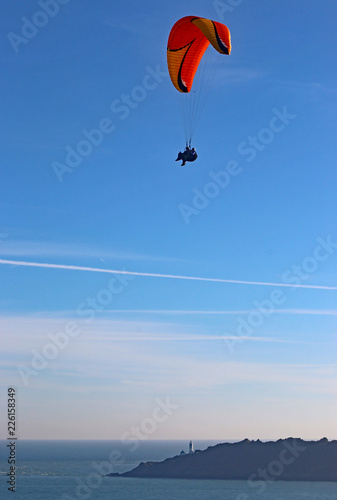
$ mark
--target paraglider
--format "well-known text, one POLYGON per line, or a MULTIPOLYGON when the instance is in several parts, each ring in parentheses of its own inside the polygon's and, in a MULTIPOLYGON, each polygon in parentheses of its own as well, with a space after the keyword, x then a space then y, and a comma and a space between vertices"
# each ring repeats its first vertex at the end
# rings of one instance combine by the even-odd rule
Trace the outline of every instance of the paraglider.
MULTIPOLYGON (((231 51, 231 42, 230 31, 225 25, 218 22, 203 18, 194 16, 186 16, 177 21, 172 28, 169 35, 167 49, 167 61, 170 78, 174 86, 180 93, 187 94, 191 93, 192 85, 201 60, 207 48, 210 44, 221 54, 229 55, 231 51)), ((183 153, 180 152, 176 161, 183 160, 182 166, 188 161, 194 161, 197 157, 195 149, 191 147, 192 136, 195 126, 194 122, 197 116, 196 109, 197 104, 201 102, 197 95, 196 98, 191 100, 191 109, 187 110, 186 114, 185 127, 186 148, 183 153)))
POLYGON ((184 166, 188 160, 189 163, 190 162, 192 162, 196 160, 198 156, 196 152, 195 148, 193 148, 191 149, 189 145, 186 145, 185 150, 183 153, 179 152, 176 161, 182 160, 182 162, 181 166, 184 166))

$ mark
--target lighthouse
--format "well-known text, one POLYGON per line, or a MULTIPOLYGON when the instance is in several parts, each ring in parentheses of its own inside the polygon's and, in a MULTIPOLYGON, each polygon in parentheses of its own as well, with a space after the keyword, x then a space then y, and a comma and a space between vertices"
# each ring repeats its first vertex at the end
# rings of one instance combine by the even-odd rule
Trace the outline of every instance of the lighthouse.
POLYGON ((192 439, 189 444, 189 454, 193 454, 193 444, 192 439))

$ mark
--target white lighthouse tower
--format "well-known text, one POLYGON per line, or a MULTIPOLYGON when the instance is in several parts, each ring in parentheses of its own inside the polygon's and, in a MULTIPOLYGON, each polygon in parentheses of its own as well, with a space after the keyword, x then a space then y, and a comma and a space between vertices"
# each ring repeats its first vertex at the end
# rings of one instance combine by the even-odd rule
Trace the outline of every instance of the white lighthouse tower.
POLYGON ((193 444, 192 439, 189 444, 189 454, 193 454, 193 444))

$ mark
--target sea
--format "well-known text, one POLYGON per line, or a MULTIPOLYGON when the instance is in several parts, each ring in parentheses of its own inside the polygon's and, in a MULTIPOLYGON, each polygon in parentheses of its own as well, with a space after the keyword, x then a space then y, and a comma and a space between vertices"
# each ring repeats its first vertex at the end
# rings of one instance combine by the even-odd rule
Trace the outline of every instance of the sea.
MULTIPOLYGON (((124 472, 137 466, 140 462, 153 461, 160 461, 178 454, 183 450, 187 453, 189 441, 136 441, 132 442, 110 441, 50 441, 18 440, 14 443, 7 440, 0 440, 0 498, 18 500, 163 500, 321 500, 337 500, 337 483, 313 482, 260 481, 254 484, 248 481, 205 480, 147 479, 108 477, 104 475, 111 472, 124 472), (14 465, 7 462, 14 459, 14 465)), ((194 448, 202 450, 218 443, 215 441, 194 441, 194 448)))

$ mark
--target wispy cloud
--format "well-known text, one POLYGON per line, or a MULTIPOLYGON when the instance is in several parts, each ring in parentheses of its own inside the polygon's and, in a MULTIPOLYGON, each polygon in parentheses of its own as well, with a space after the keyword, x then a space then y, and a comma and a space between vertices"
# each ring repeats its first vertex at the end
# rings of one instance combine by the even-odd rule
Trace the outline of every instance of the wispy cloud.
MULTIPOLYGON (((78 324, 81 331, 79 335, 70 339, 66 347, 62 348, 54 359, 48 361, 48 367, 36 376, 32 376, 29 381, 34 387, 34 391, 38 387, 50 392, 50 386, 63 392, 65 387, 72 392, 119 392, 136 393, 140 387, 145 391, 175 391, 205 388, 210 388, 238 383, 252 385, 257 384, 269 387, 273 384, 282 384, 309 392, 336 393, 337 364, 330 363, 314 363, 312 359, 306 363, 286 363, 274 360, 263 363, 259 360, 249 361, 238 361, 214 355, 214 349, 206 350, 204 342, 219 342, 219 346, 224 345, 224 337, 217 335, 187 334, 183 327, 159 322, 144 322, 97 320, 91 324, 86 324, 84 320, 73 318, 78 324), (192 342, 187 346, 183 347, 182 342, 192 342), (170 342, 169 347, 164 342, 170 342)), ((53 343, 49 334, 60 335, 61 340, 65 330, 66 321, 59 318, 38 318, 30 316, 22 317, 0 317, 0 326, 3 337, 2 351, 4 360, 1 364, 0 375, 3 384, 16 383, 20 380, 17 370, 18 365, 30 367, 34 352, 43 353, 46 345, 53 343)), ((267 337, 245 338, 252 343, 296 343, 285 339, 267 337)))
MULTIPOLYGON (((212 335, 187 335, 179 336, 175 335, 169 336, 164 336, 160 335, 156 336, 147 336, 139 335, 137 336, 128 336, 118 337, 112 336, 110 341, 121 341, 125 342, 132 341, 136 341, 141 342, 146 341, 165 342, 170 341, 168 342, 194 341, 233 340, 238 341, 238 336, 212 335)), ((296 341, 284 339, 269 337, 253 337, 243 336, 239 339, 243 341, 260 342, 285 343, 306 343, 302 341, 296 341)))
POLYGON ((330 89, 319 82, 311 81, 306 81, 308 82, 303 81, 289 80, 276 79, 272 81, 274 84, 278 84, 283 87, 291 90, 303 92, 322 92, 330 90, 330 89))
POLYGON ((231 68, 226 67, 218 70, 217 76, 215 80, 218 85, 223 85, 223 82, 234 84, 239 83, 243 83, 263 78, 265 75, 260 71, 243 67, 231 68))
MULTIPOLYGON (((50 343, 50 334, 65 338, 66 325, 71 322, 75 322, 80 333, 75 338, 69 338, 69 346, 73 345, 83 353, 83 345, 87 344, 89 353, 94 344, 96 348, 104 346, 104 352, 111 349, 116 350, 111 347, 115 342, 175 342, 212 341, 237 340, 237 336, 227 335, 198 333, 198 327, 186 330, 185 325, 178 325, 174 323, 158 321, 142 321, 103 319, 96 318, 95 322, 91 324, 75 316, 66 318, 61 318, 57 316, 39 317, 32 315, 22 316, 0 316, 0 328, 4 335, 2 346, 2 353, 13 354, 14 358, 28 352, 32 348, 39 348, 46 343, 50 343)), ((303 343, 303 341, 290 340, 286 338, 267 336, 243 336, 239 338, 252 342, 283 343, 303 343)))
MULTIPOLYGON (((104 313, 119 314, 131 314, 176 315, 232 315, 249 314, 256 311, 256 309, 244 310, 155 310, 123 309, 117 310, 110 310, 104 311, 104 313)), ((324 310, 302 309, 275 309, 272 314, 297 315, 316 315, 337 316, 337 310, 324 310)))
POLYGON ((154 273, 150 273, 131 271, 125 271, 99 268, 84 266, 67 265, 21 261, 0 259, 0 264, 7 265, 13 265, 17 266, 41 268, 88 272, 111 274, 120 274, 143 277, 150 277, 154 278, 187 280, 207 282, 212 282, 234 284, 260 286, 266 286, 309 289, 332 290, 337 290, 337 287, 321 285, 296 284, 296 285, 284 283, 252 281, 244 280, 232 280, 220 278, 213 278, 177 275, 154 273))
POLYGON ((137 260, 142 261, 148 260, 151 261, 182 261, 178 258, 166 257, 161 257, 150 255, 139 254, 121 250, 115 250, 84 244, 75 245, 68 243, 52 243, 44 241, 14 240, 7 239, 6 241, 1 241, 0 252, 2 256, 19 257, 47 258, 51 257, 66 258, 95 258, 96 260, 109 259, 137 260))
POLYGON ((137 36, 141 35, 144 31, 144 26, 141 22, 135 23, 137 22, 128 22, 128 23, 121 21, 117 20, 113 20, 107 19, 109 20, 105 20, 103 24, 114 30, 118 30, 127 32, 137 36))

